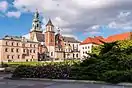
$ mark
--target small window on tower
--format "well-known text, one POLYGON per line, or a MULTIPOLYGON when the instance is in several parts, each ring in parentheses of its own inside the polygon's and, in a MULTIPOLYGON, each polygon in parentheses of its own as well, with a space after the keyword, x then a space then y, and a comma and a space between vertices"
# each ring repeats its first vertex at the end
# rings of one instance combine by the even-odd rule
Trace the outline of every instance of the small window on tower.
POLYGON ((53 52, 51 52, 51 56, 53 56, 53 52))
POLYGON ((37 24, 37 27, 39 27, 39 24, 37 24))

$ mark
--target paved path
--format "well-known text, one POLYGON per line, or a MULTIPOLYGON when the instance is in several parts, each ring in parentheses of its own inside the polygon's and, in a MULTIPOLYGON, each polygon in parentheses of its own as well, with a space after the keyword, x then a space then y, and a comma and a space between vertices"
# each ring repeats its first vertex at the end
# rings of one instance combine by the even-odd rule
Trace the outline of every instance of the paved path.
POLYGON ((79 83, 75 83, 61 82, 52 82, 48 81, 50 82, 46 81, 32 81, 18 80, 13 80, 1 79, 0 82, 0 88, 132 88, 132 87, 128 87, 120 86, 109 85, 95 84, 91 84, 79 83))
POLYGON ((132 87, 126 87, 122 86, 110 85, 96 84, 81 83, 77 83, 63 82, 58 82, 44 81, 34 81, 20 80, 13 80, 3 79, 3 77, 7 77, 11 75, 8 74, 0 74, 0 88, 132 88, 132 87))

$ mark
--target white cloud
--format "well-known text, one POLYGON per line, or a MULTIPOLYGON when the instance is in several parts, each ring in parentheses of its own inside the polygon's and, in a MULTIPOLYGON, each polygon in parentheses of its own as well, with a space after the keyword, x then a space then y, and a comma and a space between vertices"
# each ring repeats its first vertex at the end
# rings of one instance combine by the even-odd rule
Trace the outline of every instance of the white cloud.
POLYGON ((120 30, 124 30, 128 31, 132 30, 132 20, 128 20, 130 19, 128 18, 132 16, 131 12, 120 12, 117 16, 117 18, 112 21, 108 24, 108 28, 114 29, 116 31, 115 29, 120 30))
POLYGON ((14 11, 10 11, 12 12, 7 12, 6 16, 11 17, 19 18, 21 16, 21 12, 17 11, 16 12, 14 11))
POLYGON ((70 34, 75 34, 76 32, 81 33, 87 32, 90 33, 98 33, 100 25, 106 25, 110 27, 111 28, 122 28, 126 29, 131 28, 131 26, 130 22, 132 22, 132 18, 127 18, 131 16, 131 12, 132 12, 131 8, 132 4, 132 0, 14 0, 13 4, 15 8, 22 12, 26 12, 30 10, 31 12, 35 12, 36 8, 42 13, 43 19, 43 26, 41 27, 45 28, 44 26, 47 22, 49 17, 52 20, 54 25, 59 27, 63 29, 62 32, 62 33, 67 35, 70 34), (120 14, 117 13, 121 12, 120 13, 120 14))
POLYGON ((120 15, 119 13, 118 18, 121 18, 129 16, 131 13, 132 12, 120 12, 120 15))
POLYGON ((0 4, 0 11, 5 12, 8 8, 8 2, 6 1, 1 1, 0 4))

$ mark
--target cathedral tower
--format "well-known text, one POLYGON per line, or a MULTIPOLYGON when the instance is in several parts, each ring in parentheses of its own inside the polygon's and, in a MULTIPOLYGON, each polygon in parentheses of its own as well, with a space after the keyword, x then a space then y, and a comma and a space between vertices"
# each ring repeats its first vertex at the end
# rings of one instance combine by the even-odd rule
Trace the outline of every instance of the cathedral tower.
POLYGON ((39 35, 43 34, 42 33, 41 27, 41 23, 39 19, 39 14, 37 10, 34 15, 34 18, 32 24, 32 29, 30 31, 30 39, 33 41, 37 41, 37 40, 36 36, 39 35))
POLYGON ((47 46, 49 54, 50 57, 54 58, 55 46, 55 37, 54 26, 51 21, 50 18, 48 22, 46 25, 45 39, 45 45, 47 46))

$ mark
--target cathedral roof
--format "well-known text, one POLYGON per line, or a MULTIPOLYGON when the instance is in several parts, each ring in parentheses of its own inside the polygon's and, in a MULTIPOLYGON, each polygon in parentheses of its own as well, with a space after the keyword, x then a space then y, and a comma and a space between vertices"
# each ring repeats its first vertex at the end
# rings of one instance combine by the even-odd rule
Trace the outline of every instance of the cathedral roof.
POLYGON ((47 22, 46 26, 51 25, 49 26, 54 26, 52 23, 51 19, 49 19, 48 24, 47 22))
POLYGON ((64 42, 68 42, 75 43, 79 43, 81 42, 77 40, 73 37, 63 37, 64 42))

